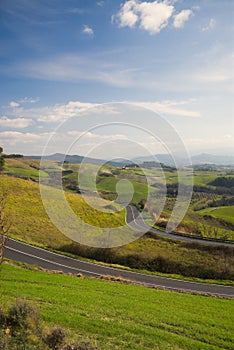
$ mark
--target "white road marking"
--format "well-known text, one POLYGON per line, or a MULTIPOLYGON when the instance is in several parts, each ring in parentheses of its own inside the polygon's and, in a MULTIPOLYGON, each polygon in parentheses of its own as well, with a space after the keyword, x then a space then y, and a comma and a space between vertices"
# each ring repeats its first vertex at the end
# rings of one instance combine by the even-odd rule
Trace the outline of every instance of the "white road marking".
MULTIPOLYGON (((82 261, 52 252, 46 250, 41 248, 35 247, 26 243, 20 242, 22 245, 26 245, 33 248, 38 249, 46 253, 51 254, 57 255, 59 257, 65 257, 74 261, 79 262, 93 266, 114 271, 124 272, 137 276, 150 277, 157 279, 162 280, 166 279, 174 282, 181 282, 187 284, 200 285, 204 287, 204 283, 200 282, 196 282, 176 279, 153 275, 149 275, 135 272, 126 270, 122 270, 115 268, 100 265, 82 261)), ((6 246, 5 248, 19 253, 28 256, 59 266, 74 270, 80 272, 91 274, 98 276, 101 276, 101 274, 78 268, 76 268, 62 264, 46 259, 37 256, 32 254, 26 253, 22 251, 6 246)), ((155 283, 143 282, 137 282, 139 283, 151 286, 158 286, 166 289, 177 290, 183 290, 193 292, 204 293, 223 296, 230 296, 229 294, 212 292, 205 292, 197 290, 192 290, 186 287, 182 288, 166 286, 162 284, 158 284, 155 280, 155 283)), ((216 287, 220 287, 220 286, 224 289, 232 289, 232 287, 223 285, 211 284, 207 283, 207 287, 211 286, 216 287)), ((19 242, 18 241, 12 238, 15 242, 19 242)), ((133 281, 136 282, 138 281, 133 281)))

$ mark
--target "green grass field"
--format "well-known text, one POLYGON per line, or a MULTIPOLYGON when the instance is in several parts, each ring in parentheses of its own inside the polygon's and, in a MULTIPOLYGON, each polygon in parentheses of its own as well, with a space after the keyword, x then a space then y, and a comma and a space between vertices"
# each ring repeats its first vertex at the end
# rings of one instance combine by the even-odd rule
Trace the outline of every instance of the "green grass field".
MULTIPOLYGON (((40 162, 39 160, 35 160, 24 158, 15 158, 17 159, 11 158, 6 158, 5 161, 4 173, 8 175, 9 175, 21 178, 31 178, 35 180, 39 180, 39 174, 40 162)), ((42 177, 46 177, 49 175, 45 172, 41 170, 41 175, 42 177)), ((52 166, 56 166, 54 162, 51 162, 49 163, 54 165, 52 166)))
POLYGON ((225 206, 223 207, 209 208, 199 211, 200 214, 204 215, 208 215, 210 216, 219 218, 231 223, 234 224, 234 206, 225 206))
MULTIPOLYGON (((154 192, 155 190, 156 189, 152 187, 147 185, 148 184, 138 182, 134 180, 131 179, 129 180, 133 187, 133 197, 131 201, 131 203, 135 203, 135 204, 139 203, 142 199, 146 199, 148 195, 148 191, 154 192)), ((116 186, 119 180, 121 180, 121 179, 113 177, 108 177, 110 178, 105 178, 100 181, 97 185, 98 190, 110 192, 115 192, 116 190, 116 186)), ((126 184, 122 183, 122 190, 124 194, 124 188, 126 188, 126 193, 127 193, 129 189, 129 185, 128 185, 127 181, 126 184)))
POLYGON ((78 338, 88 340, 97 345, 99 349, 107 350, 112 349, 125 349, 186 350, 204 349, 205 350, 232 349, 234 340, 234 301, 202 296, 183 294, 146 288, 147 287, 120 284, 115 282, 108 282, 100 280, 67 276, 29 270, 4 264, 0 275, 1 301, 6 307, 14 303, 16 299, 23 298, 38 306, 45 324, 51 327, 58 325, 66 329, 69 333, 71 338, 78 338))

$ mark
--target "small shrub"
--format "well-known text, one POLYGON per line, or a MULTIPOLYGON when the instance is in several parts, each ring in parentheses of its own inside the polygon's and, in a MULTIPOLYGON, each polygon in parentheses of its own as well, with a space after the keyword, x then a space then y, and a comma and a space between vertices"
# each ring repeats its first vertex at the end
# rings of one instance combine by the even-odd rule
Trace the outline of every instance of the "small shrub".
POLYGON ((36 308, 24 301, 19 301, 9 308, 8 312, 6 312, 0 308, 0 317, 1 337, 2 342, 0 346, 0 349, 9 350, 23 350, 42 349, 42 343, 40 339, 41 337, 40 318, 36 308))
POLYGON ((6 311, 5 311, 0 304, 0 350, 45 350, 49 349, 56 350, 96 350, 98 347, 94 347, 89 343, 78 342, 72 345, 66 342, 66 331, 59 327, 53 329, 43 338, 43 331, 40 326, 40 316, 36 308, 24 301, 18 301, 6 311))
POLYGON ((63 345, 65 340, 66 334, 64 330, 61 328, 59 327, 54 329, 45 337, 44 341, 45 343, 50 349, 57 350, 63 345))
POLYGON ((7 316, 5 312, 1 306, 0 304, 0 328, 5 328, 6 326, 6 322, 7 316))
POLYGON ((31 306, 31 305, 24 301, 19 301, 9 309, 8 314, 8 323, 13 329, 18 328, 28 328, 30 323, 30 318, 34 316, 36 316, 37 312, 34 307, 31 306))

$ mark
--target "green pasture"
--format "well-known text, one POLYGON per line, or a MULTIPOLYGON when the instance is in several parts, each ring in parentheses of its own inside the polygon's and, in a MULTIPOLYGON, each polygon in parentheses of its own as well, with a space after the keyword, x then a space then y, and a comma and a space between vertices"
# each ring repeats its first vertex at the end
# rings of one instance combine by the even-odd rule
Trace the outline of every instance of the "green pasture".
POLYGON ((58 325, 66 329, 71 339, 79 338, 90 342, 102 350, 117 349, 144 349, 167 350, 171 349, 180 350, 205 350, 232 349, 234 341, 234 306, 233 301, 223 299, 164 291, 138 286, 129 285, 87 278, 80 278, 24 269, 7 265, 3 265, 0 275, 1 301, 6 307, 14 303, 16 299, 22 298, 36 305, 41 313, 43 323, 50 328, 58 325))
POLYGON ((208 215, 214 217, 222 219, 233 224, 234 224, 234 206, 225 206, 221 207, 207 208, 199 211, 200 214, 204 216, 204 215, 208 215))

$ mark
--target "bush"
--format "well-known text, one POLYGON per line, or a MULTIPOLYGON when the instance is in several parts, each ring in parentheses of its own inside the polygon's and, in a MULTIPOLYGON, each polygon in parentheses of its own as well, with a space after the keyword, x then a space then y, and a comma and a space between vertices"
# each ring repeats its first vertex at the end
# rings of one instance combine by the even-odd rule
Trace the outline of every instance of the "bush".
POLYGON ((39 315, 36 309, 25 301, 19 301, 9 309, 7 319, 7 323, 10 328, 11 326, 11 328, 13 332, 18 330, 19 329, 37 329, 39 325, 39 315))
POLYGON ((46 350, 50 349, 55 350, 96 350, 97 348, 92 346, 90 343, 76 343, 72 346, 65 342, 66 338, 65 330, 59 327, 52 329, 49 334, 43 337, 43 331, 40 325, 40 316, 36 308, 25 301, 19 301, 9 308, 8 312, 3 309, 0 304, 0 350, 46 350))
POLYGON ((58 350, 64 343, 66 335, 65 331, 61 328, 60 327, 53 329, 50 334, 47 335, 44 340, 45 344, 48 345, 49 348, 54 350, 58 350))
POLYGON ((9 309, 8 313, 5 317, 5 327, 10 336, 10 349, 16 349, 18 350, 23 349, 27 349, 27 345, 29 350, 33 348, 36 344, 39 350, 40 335, 41 337, 40 317, 36 308, 24 301, 19 301, 9 309))
POLYGON ((41 334, 40 322, 40 318, 38 313, 36 309, 32 306, 24 301, 19 301, 9 309, 7 313, 0 305, 0 350, 23 350, 42 349, 43 344, 40 340, 41 334))
POLYGON ((7 315, 6 314, 2 307, 1 306, 0 304, 0 328, 5 328, 7 315))

